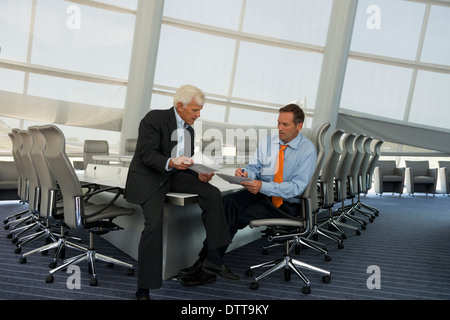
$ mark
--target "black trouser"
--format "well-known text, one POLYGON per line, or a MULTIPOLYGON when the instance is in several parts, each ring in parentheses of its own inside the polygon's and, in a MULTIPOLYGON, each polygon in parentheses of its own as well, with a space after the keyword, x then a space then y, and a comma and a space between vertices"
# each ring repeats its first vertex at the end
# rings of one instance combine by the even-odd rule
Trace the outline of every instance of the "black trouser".
POLYGON ((208 250, 216 249, 220 247, 227 246, 231 241, 222 205, 222 199, 221 192, 213 185, 199 181, 197 177, 187 172, 181 171, 175 171, 171 176, 170 181, 164 185, 151 197, 146 202, 141 205, 145 220, 144 229, 142 233, 139 245, 138 258, 138 287, 152 289, 160 288, 162 284, 162 245, 163 213, 165 196, 168 191, 188 193, 194 193, 198 194, 199 204, 202 210, 202 219, 206 232, 206 238, 205 242, 208 250))
MULTIPOLYGON (((284 201, 282 205, 278 208, 274 207, 271 202, 271 198, 261 193, 253 194, 246 190, 241 190, 227 195, 223 197, 223 204, 225 216, 227 220, 231 237, 233 238, 237 231, 246 227, 252 220, 268 218, 282 218, 287 217, 278 210, 280 210, 292 216, 298 215, 300 208, 300 203, 291 203, 284 201)), ((218 249, 222 258, 225 253, 228 245, 218 249)))

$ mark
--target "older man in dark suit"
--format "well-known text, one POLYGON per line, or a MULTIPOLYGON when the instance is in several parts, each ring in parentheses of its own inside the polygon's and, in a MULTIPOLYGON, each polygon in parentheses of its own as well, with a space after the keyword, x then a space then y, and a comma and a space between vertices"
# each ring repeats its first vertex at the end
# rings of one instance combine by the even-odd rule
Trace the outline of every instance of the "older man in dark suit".
POLYGON ((125 192, 125 197, 129 202, 141 205, 145 221, 144 227, 139 245, 138 256, 138 289, 136 293, 136 299, 149 299, 149 289, 156 289, 162 286, 162 233, 164 200, 167 192, 186 192, 198 194, 199 204, 202 210, 202 219, 206 232, 206 237, 203 250, 199 255, 199 260, 191 267, 184 271, 185 275, 198 277, 202 273, 200 280, 195 280, 200 284, 215 280, 215 274, 228 276, 229 278, 238 279, 223 263, 220 257, 208 256, 209 251, 228 245, 231 241, 227 223, 223 212, 221 192, 214 186, 208 183, 214 174, 199 174, 189 169, 192 164, 191 156, 194 150, 194 131, 191 126, 200 115, 205 99, 201 90, 191 85, 186 85, 179 88, 174 95, 174 106, 166 110, 152 110, 141 120, 135 153, 129 168, 125 192))

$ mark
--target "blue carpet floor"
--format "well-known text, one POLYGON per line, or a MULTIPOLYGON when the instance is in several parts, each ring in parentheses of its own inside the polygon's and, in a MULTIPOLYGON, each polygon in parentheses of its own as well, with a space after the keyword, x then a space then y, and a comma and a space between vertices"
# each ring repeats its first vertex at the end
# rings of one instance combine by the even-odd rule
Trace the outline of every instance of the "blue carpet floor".
MULTIPOLYGON (((228 253, 225 258, 232 271, 242 276, 240 281, 232 282, 218 278, 216 282, 200 287, 184 287, 175 279, 164 281, 161 289, 151 291, 152 300, 227 300, 246 301, 267 300, 450 300, 450 276, 449 272, 450 258, 450 197, 439 195, 435 197, 417 194, 413 197, 408 195, 398 196, 368 194, 362 201, 379 209, 380 213, 373 223, 369 223, 359 236, 352 231, 344 242, 344 249, 338 249, 335 243, 323 238, 318 239, 328 247, 331 261, 325 261, 322 255, 310 249, 303 249, 296 258, 305 262, 330 271, 331 283, 322 283, 321 275, 308 271, 303 271, 311 282, 311 295, 300 293, 304 283, 293 273, 289 282, 284 281, 284 274, 281 270, 261 280, 258 291, 249 288, 252 279, 246 277, 245 273, 249 266, 283 256, 282 248, 272 249, 268 255, 263 255, 261 248, 267 242, 264 238, 228 253)), ((67 284, 71 274, 64 272, 56 274, 54 283, 49 284, 45 282, 51 255, 45 256, 38 254, 29 257, 26 264, 19 264, 19 256, 13 252, 15 247, 7 237, 8 230, 0 229, 0 299, 15 300, 50 300, 54 299, 85 300, 132 300, 136 288, 137 276, 127 276, 126 269, 119 267, 110 268, 100 263, 97 268, 99 283, 98 287, 90 287, 87 267, 81 265, 81 289, 69 289, 67 284)), ((134 260, 101 238, 96 238, 96 247, 99 252, 135 264, 134 260)), ((0 221, 20 207, 16 202, 0 202, 0 221)), ((30 250, 39 244, 34 244, 22 251, 30 250)), ((76 252, 67 251, 68 256, 76 252)))

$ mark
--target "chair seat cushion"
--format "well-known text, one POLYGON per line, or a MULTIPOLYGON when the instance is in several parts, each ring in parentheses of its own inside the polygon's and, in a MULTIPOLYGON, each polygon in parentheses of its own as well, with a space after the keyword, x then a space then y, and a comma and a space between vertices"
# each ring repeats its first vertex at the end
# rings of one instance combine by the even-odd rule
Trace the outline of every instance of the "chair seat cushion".
POLYGON ((401 182, 403 181, 403 177, 402 176, 394 175, 384 175, 383 178, 383 182, 401 182))
POLYGON ((434 184, 435 182, 434 178, 427 176, 415 176, 414 179, 414 183, 429 184, 434 184))

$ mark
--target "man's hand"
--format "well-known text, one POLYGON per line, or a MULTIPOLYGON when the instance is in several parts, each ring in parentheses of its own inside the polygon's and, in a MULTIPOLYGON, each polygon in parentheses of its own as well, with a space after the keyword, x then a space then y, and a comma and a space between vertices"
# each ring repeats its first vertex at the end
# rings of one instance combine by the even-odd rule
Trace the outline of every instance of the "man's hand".
POLYGON ((199 173, 198 178, 200 181, 205 182, 209 182, 212 178, 214 176, 214 172, 210 173, 199 173))
POLYGON ((244 169, 238 168, 235 171, 235 176, 240 177, 248 177, 248 171, 247 173, 244 169))
POLYGON ((261 189, 262 185, 262 181, 258 180, 253 180, 251 181, 245 181, 241 183, 245 188, 246 189, 253 194, 258 194, 261 189))
POLYGON ((170 168, 174 168, 180 170, 185 170, 191 166, 192 166, 193 162, 193 160, 192 159, 185 156, 181 156, 177 158, 171 158, 169 162, 169 166, 170 168))

